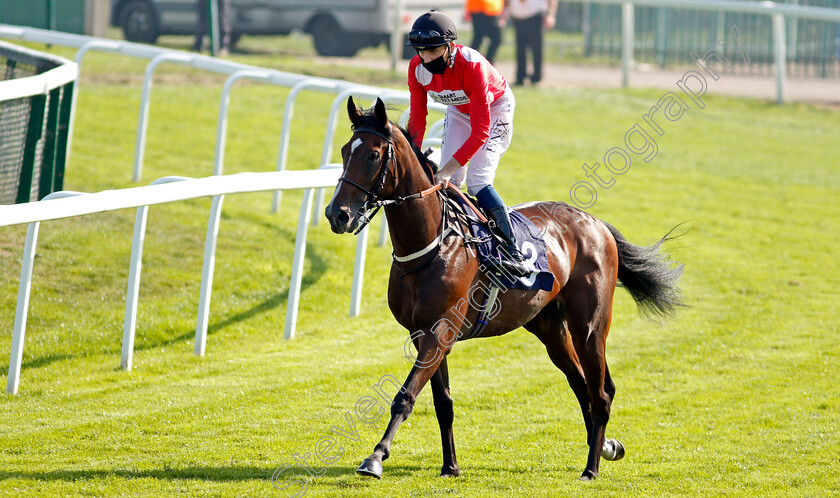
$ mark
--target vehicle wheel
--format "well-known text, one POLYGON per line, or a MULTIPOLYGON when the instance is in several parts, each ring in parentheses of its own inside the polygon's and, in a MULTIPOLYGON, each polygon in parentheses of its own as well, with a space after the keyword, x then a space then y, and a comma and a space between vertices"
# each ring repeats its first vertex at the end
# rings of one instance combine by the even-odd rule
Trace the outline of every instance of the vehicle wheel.
POLYGON ((135 0, 130 2, 123 8, 120 19, 120 25, 124 33, 124 36, 127 41, 151 44, 155 43, 159 36, 159 28, 154 10, 150 4, 143 0, 135 0))
POLYGON ((322 16, 315 19, 312 23, 309 30, 313 37, 314 45, 317 53, 322 56, 332 56, 351 57, 357 53, 359 48, 357 43, 353 40, 351 36, 341 29, 337 22, 331 17, 322 16))

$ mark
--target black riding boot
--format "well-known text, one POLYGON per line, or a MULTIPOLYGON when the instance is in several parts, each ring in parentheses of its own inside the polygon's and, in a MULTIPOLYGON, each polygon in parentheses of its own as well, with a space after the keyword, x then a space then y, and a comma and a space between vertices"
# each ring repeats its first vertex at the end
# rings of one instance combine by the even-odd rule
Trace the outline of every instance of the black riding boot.
POLYGON ((516 244, 508 213, 506 206, 502 205, 488 210, 488 213, 495 224, 496 231, 504 239, 505 243, 503 250, 509 256, 503 259, 500 264, 504 269, 517 276, 525 276, 530 274, 531 270, 526 267, 524 258, 521 253, 516 244))

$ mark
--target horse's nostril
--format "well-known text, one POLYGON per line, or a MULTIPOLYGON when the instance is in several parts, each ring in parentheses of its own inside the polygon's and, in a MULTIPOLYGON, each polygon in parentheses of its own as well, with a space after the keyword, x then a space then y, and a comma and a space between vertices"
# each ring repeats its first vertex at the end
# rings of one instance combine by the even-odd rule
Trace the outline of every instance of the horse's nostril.
POLYGON ((336 222, 340 225, 345 225, 350 222, 350 217, 348 213, 345 211, 341 211, 336 218, 336 222))

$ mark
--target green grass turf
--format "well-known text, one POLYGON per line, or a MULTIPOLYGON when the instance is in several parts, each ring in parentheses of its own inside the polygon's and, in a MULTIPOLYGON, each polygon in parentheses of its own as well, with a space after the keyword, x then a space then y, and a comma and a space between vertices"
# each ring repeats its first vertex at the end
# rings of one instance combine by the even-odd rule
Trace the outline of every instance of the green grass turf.
MULTIPOLYGON (((591 212, 618 227, 631 242, 647 245, 684 220, 692 229, 668 248, 686 270, 681 283, 688 306, 667 324, 640 319, 628 294, 618 289, 607 355, 618 389, 607 434, 625 442, 628 455, 620 462, 602 462, 600 479, 587 485, 576 481, 585 463, 585 433, 574 396, 537 341, 524 331, 458 344, 449 358, 461 478, 439 480, 440 442, 429 390, 422 392, 411 418, 400 428, 382 481, 360 478, 353 471, 382 435, 387 415, 369 425, 354 417, 357 440, 340 439, 342 452, 321 477, 308 479, 307 496, 837 496, 840 393, 836 380, 840 209, 840 111, 793 104, 780 107, 758 100, 706 97, 703 111, 694 106, 677 121, 664 123, 657 156, 647 164, 634 155, 632 166, 610 189, 600 188, 591 212)), ((292 489, 274 490, 270 476, 281 466, 294 465, 287 475, 304 472, 292 455, 305 456, 334 427, 346 430, 345 414, 386 374, 403 380, 410 367, 402 352, 407 333, 395 324, 385 303, 390 247, 369 246, 362 316, 347 319, 355 239, 332 234, 324 222, 311 229, 296 340, 282 339, 300 192, 286 193, 280 214, 269 213, 270 194, 245 194, 226 197, 220 233, 206 357, 193 356, 193 340, 209 198, 151 207, 146 237, 134 369, 129 373, 118 370, 134 210, 43 223, 35 265, 20 394, 0 396, 0 493, 37 496, 88 495, 290 496, 292 489)), ((598 162, 667 90, 552 92, 528 88, 517 91, 516 137, 499 171, 497 187, 509 204, 537 199, 569 200, 570 185, 586 179, 580 164, 598 162)), ((129 187, 143 62, 90 53, 84 64, 72 155, 66 176, 66 189, 88 191, 129 187)), ((165 65, 155 81, 143 184, 165 175, 207 176, 211 173, 221 79, 165 65)), ((232 96, 226 172, 274 170, 285 90, 242 81, 232 96)), ((0 353, 10 349, 25 226, 0 227, 0 353)), ((331 96, 304 93, 297 106, 290 169, 316 166, 331 96)), ((238 56, 240 61, 399 87, 403 77, 266 55, 238 56)), ((339 122, 336 145, 349 138, 347 122, 339 122)))

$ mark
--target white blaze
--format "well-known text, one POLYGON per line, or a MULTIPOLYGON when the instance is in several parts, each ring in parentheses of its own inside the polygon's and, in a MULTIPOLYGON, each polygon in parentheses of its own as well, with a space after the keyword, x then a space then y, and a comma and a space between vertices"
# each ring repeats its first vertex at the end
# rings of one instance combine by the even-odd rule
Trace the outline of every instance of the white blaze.
POLYGON ((358 147, 362 144, 362 140, 359 138, 357 138, 351 145, 351 154, 349 155, 353 156, 352 155, 358 147))

